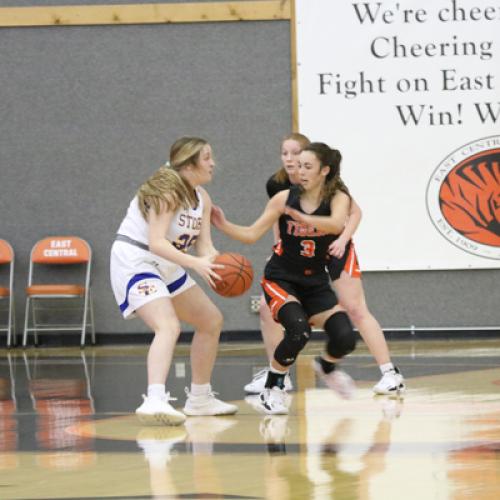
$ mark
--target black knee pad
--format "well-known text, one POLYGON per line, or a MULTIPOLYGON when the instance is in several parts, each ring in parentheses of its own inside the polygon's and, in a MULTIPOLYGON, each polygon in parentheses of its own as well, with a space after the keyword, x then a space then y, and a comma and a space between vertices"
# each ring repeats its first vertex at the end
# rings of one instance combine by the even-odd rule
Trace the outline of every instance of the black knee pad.
POLYGON ((285 329, 285 333, 284 338, 277 347, 274 354, 274 359, 283 366, 289 366, 293 364, 300 351, 306 346, 311 334, 311 328, 308 321, 308 318, 301 305, 296 302, 289 302, 282 306, 278 312, 278 319, 285 329))
POLYGON ((336 313, 329 317, 324 326, 324 329, 329 339, 326 348, 328 354, 333 357, 339 359, 349 354, 355 349, 357 338, 356 334, 353 329, 352 325, 346 313, 342 311, 336 313))

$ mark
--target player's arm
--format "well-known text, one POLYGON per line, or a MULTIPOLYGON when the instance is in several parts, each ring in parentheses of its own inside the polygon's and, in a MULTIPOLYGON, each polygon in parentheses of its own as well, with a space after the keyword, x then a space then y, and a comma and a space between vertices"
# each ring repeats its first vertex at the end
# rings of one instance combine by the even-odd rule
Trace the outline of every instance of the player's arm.
POLYGON ((332 242, 329 247, 329 252, 333 257, 341 258, 344 254, 346 245, 351 239, 358 227, 362 216, 362 212, 359 206, 352 197, 351 199, 350 210, 346 224, 342 232, 337 239, 332 242))
POLYGON ((211 198, 204 188, 198 188, 203 199, 203 211, 200 232, 195 244, 196 253, 200 256, 207 256, 214 257, 220 253, 215 248, 211 236, 211 230, 210 217, 212 205, 211 198))
POLYGON ((228 236, 243 243, 252 244, 259 240, 273 225, 283 213, 285 208, 285 204, 289 191, 287 190, 278 193, 268 202, 264 210, 257 220, 251 226, 243 226, 232 223, 227 220, 221 208, 215 206, 212 208, 211 219, 213 225, 222 232, 228 236))
POLYGON ((174 214, 163 205, 158 213, 153 209, 148 210, 148 223, 149 227, 148 238, 149 248, 151 252, 165 259, 175 263, 183 267, 187 267, 192 269, 202 276, 210 285, 214 286, 214 279, 220 279, 216 272, 217 269, 223 267, 212 263, 210 257, 197 257, 183 252, 179 250, 169 241, 165 237, 174 214))
POLYGON ((284 211, 293 218, 293 219, 311 226, 320 231, 331 234, 340 234, 344 229, 349 212, 350 202, 350 197, 345 193, 341 191, 338 191, 332 198, 330 203, 331 215, 327 216, 317 216, 305 214, 297 210, 287 206, 284 211))
POLYGON ((362 213, 361 209, 354 199, 351 196, 350 203, 350 208, 347 221, 343 231, 339 236, 346 241, 346 242, 350 240, 356 231, 360 223, 362 217, 362 213))
POLYGON ((279 225, 278 223, 274 223, 272 228, 273 232, 274 241, 275 245, 280 239, 279 225))
MULTIPOLYGON (((266 184, 266 192, 269 199, 270 199, 282 190, 274 179, 274 173, 268 180, 266 184)), ((272 228, 274 241, 275 245, 280 240, 279 225, 278 223, 274 223, 272 228)))

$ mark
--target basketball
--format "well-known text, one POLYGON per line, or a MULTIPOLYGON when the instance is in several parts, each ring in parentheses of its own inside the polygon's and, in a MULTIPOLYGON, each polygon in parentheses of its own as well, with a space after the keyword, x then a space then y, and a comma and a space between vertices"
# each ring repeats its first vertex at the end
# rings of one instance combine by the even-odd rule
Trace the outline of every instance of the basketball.
POLYGON ((221 280, 214 280, 215 284, 214 290, 220 295, 224 297, 236 297, 242 295, 251 287, 253 279, 253 270, 251 262, 247 258, 240 254, 236 253, 224 253, 219 255, 214 259, 214 263, 226 266, 221 269, 214 270, 221 278, 221 280))

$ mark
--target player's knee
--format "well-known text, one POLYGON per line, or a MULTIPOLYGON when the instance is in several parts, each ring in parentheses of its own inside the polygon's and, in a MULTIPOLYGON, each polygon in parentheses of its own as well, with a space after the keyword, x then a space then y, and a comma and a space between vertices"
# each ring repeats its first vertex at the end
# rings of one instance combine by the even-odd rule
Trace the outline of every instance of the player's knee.
POLYGON ((209 311, 205 311, 202 315, 198 316, 192 323, 196 330, 218 335, 222 329, 224 318, 221 312, 218 308, 214 306, 209 311))
POLYGON ((180 334, 181 330, 181 326, 179 321, 177 318, 174 317, 163 320, 165 321, 157 321, 154 327, 154 331, 155 335, 164 336, 171 338, 178 338, 180 334))
POLYGON ((212 315, 212 323, 215 329, 219 331, 221 330, 224 322, 224 318, 223 315, 219 309, 215 309, 215 310, 212 315))
POLYGON ((365 305, 362 304, 362 303, 356 302, 346 304, 342 303, 342 305, 346 311, 349 317, 354 324, 357 325, 366 318, 369 313, 365 305))
POLYGON ((283 339, 276 348, 274 354, 274 358, 281 366, 289 366, 293 364, 301 350, 305 347, 311 334, 302 329, 301 333, 297 332, 292 333, 285 331, 285 335, 283 339))
POLYGON ((283 305, 278 313, 278 318, 285 329, 285 334, 283 339, 278 345, 274 354, 274 359, 283 366, 289 366, 293 364, 299 353, 306 346, 311 334, 311 328, 309 324, 308 319, 301 305, 296 302, 291 302, 283 305))
POLYGON ((327 349, 327 353, 334 358, 339 359, 351 353, 355 348, 357 340, 357 336, 353 329, 352 325, 346 313, 342 311, 334 314, 325 322, 324 329, 328 336, 327 349))

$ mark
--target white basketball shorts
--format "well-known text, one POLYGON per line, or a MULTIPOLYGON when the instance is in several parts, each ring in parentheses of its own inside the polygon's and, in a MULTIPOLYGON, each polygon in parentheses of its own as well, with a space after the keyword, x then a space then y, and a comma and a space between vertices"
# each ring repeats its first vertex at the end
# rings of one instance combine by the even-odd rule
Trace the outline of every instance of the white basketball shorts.
POLYGON ((110 273, 111 283, 115 298, 124 318, 129 319, 133 318, 137 309, 147 303, 162 297, 173 297, 187 290, 196 284, 181 266, 163 259, 148 251, 122 241, 115 241, 112 246, 110 261, 110 273))

